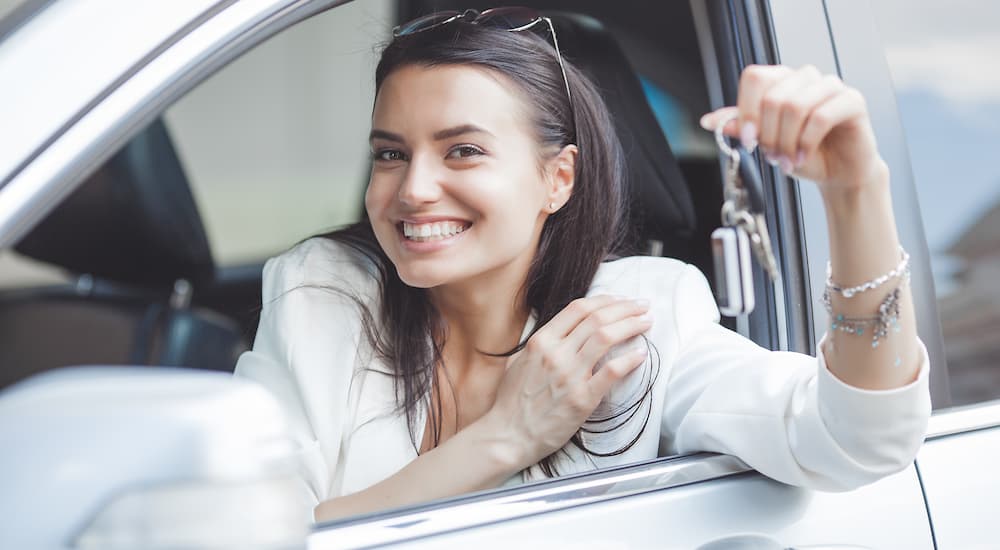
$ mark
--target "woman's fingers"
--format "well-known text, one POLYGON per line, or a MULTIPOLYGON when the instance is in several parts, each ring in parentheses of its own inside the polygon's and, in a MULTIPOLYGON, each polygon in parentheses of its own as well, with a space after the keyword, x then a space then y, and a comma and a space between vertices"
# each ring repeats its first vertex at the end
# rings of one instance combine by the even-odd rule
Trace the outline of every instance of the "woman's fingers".
POLYGON ((577 354, 589 340, 596 336, 600 339, 608 338, 613 339, 615 329, 611 329, 615 324, 623 320, 640 316, 647 313, 649 309, 648 302, 622 298, 605 304, 591 312, 588 316, 581 320, 565 338, 563 344, 568 355, 572 356, 577 354))
POLYGON ((700 125, 706 130, 714 132, 719 123, 725 119, 730 119, 723 129, 723 134, 729 137, 739 137, 739 129, 738 120, 732 117, 738 113, 738 108, 734 106, 727 106, 706 114, 700 119, 700 125))
POLYGON ((761 142, 761 108, 765 95, 777 82, 794 72, 786 66, 752 65, 745 68, 741 74, 737 102, 739 117, 740 136, 746 146, 761 142))
POLYGON ((644 314, 643 316, 630 316, 604 326, 597 330, 593 331, 576 355, 576 361, 581 365, 593 366, 615 346, 624 343, 633 338, 648 331, 652 325, 652 318, 644 314))
POLYGON ((800 165, 804 158, 813 152, 818 142, 811 147, 807 147, 802 138, 803 131, 812 113, 819 107, 837 94, 844 86, 840 79, 833 75, 821 76, 817 75, 816 79, 810 79, 807 85, 797 90, 794 95, 788 98, 781 108, 781 123, 779 128, 776 148, 777 154, 796 161, 796 165, 800 165))
POLYGON ((866 103, 860 92, 842 85, 834 94, 811 112, 802 130, 800 141, 801 148, 808 153, 815 151, 830 132, 837 126, 848 120, 864 116, 867 110, 866 103))
POLYGON ((631 348, 626 352, 607 361, 591 378, 588 382, 595 408, 603 397, 607 395, 614 386, 646 361, 648 354, 648 347, 644 344, 631 348))
POLYGON ((594 312, 622 300, 618 297, 606 295, 599 295, 581 298, 574 300, 553 317, 546 325, 537 331, 533 338, 540 337, 547 341, 560 341, 575 329, 580 323, 594 312))
POLYGON ((740 112, 745 117, 756 116, 759 121, 759 142, 766 152, 773 157, 795 158, 794 143, 798 134, 795 119, 800 116, 799 127, 804 113, 808 113, 809 106, 798 103, 801 91, 821 76, 814 67, 807 66, 799 70, 785 74, 770 84, 760 100, 759 111, 755 113, 740 112), (782 143, 794 149, 789 153, 782 149, 782 143), (794 131, 792 136, 787 135, 789 130, 794 131))
POLYGON ((702 117, 701 124, 706 130, 714 130, 724 119, 738 116, 737 120, 727 123, 723 131, 726 136, 739 138, 749 150, 759 145, 772 164, 779 165, 783 171, 822 184, 848 182, 867 175, 871 157, 876 151, 864 99, 857 90, 846 85, 835 75, 823 75, 814 66, 808 65, 794 70, 784 66, 751 65, 741 73, 737 106, 721 108, 702 117))

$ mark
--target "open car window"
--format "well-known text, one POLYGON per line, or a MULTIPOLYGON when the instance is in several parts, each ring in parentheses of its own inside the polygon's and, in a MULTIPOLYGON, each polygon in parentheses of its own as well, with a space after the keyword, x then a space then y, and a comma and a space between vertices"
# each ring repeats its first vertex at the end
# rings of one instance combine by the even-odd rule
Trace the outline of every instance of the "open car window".
POLYGON ((299 240, 360 219, 369 166, 367 137, 374 94, 374 72, 378 44, 388 39, 393 21, 393 1, 378 0, 350 3, 307 20, 275 36, 215 74, 168 109, 163 117, 195 198, 216 263, 221 267, 259 262, 282 251, 299 240))
MULTIPOLYGON (((128 271, 132 256, 105 250, 110 257, 129 260, 100 271, 97 278, 124 284, 123 295, 140 298, 128 313, 128 320, 158 319, 159 311, 179 300, 198 312, 196 321, 218 333, 227 353, 210 356, 212 368, 231 371, 237 354, 251 346, 260 307, 260 264, 303 239, 360 219, 369 166, 367 142, 378 45, 389 38, 389 31, 405 9, 390 0, 371 0, 339 6, 279 32, 214 74, 171 105, 95 173, 78 192, 77 199, 136 166, 128 163, 143 156, 128 153, 149 139, 167 154, 171 172, 193 200, 191 212, 204 234, 204 251, 180 273, 169 271, 177 262, 152 263, 149 272, 128 271)), ((712 280, 709 235, 718 224, 721 191, 718 153, 709 134, 698 128, 698 117, 711 109, 702 50, 689 4, 672 2, 659 8, 663 13, 647 22, 600 2, 585 6, 565 5, 601 22, 627 62, 590 70, 632 71, 638 93, 611 110, 633 141, 626 144, 629 166, 651 166, 651 173, 676 187, 645 205, 671 208, 663 218, 650 216, 648 227, 668 220, 662 234, 645 234, 637 249, 673 256, 695 265, 712 280), (640 128, 636 104, 650 114, 640 128), (662 149, 645 149, 653 136, 663 143, 662 149), (684 240, 662 237, 680 235, 684 240)), ((153 365, 171 349, 159 340, 137 351, 132 332, 123 330, 117 339, 126 345, 116 357, 134 364, 137 356, 153 365)), ((53 260, 47 263, 51 279, 39 272, 35 281, 72 283, 92 269, 68 268, 53 260)), ((560 36, 570 59, 588 62, 587 40, 572 41, 572 32, 560 36)), ((29 252, 44 245, 0 256, 23 272, 39 265, 29 252)), ((163 220, 170 220, 170 211, 154 206, 163 220)), ((766 334, 752 335, 766 346, 772 341, 766 334)), ((143 211, 133 210, 138 218, 148 218, 143 211)), ((94 339, 75 335, 74 342, 94 339)), ((736 329, 733 318, 723 322, 736 329)), ((148 166, 136 172, 154 173, 148 166)), ((9 286, 21 285, 28 275, 9 286)))

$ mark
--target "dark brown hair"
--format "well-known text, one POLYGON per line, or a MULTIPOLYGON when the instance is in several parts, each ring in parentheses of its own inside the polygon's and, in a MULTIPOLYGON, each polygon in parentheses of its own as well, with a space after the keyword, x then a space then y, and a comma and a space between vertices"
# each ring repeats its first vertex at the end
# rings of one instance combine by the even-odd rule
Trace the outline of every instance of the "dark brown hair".
MULTIPOLYGON (((569 201, 546 221, 521 296, 537 318, 536 331, 573 300, 585 296, 601 262, 622 253, 627 205, 623 154, 609 113, 594 84, 569 62, 564 63, 573 98, 570 103, 553 47, 545 39, 530 32, 510 32, 457 21, 425 32, 394 38, 383 50, 376 72, 376 94, 388 76, 403 66, 471 65, 493 71, 513 82, 526 102, 540 151, 557 150, 571 143, 578 147, 574 187, 569 201)), ((394 369, 397 404, 406 417, 411 434, 416 433, 416 409, 434 390, 440 399, 440 384, 436 374, 445 338, 440 318, 424 289, 410 287, 401 281, 393 265, 378 244, 368 219, 323 236, 357 251, 375 264, 380 281, 378 321, 368 306, 358 300, 367 337, 378 356, 394 369)), ((605 411, 580 428, 582 432, 603 433, 620 428, 643 408, 648 423, 651 405, 646 403, 655 375, 650 367, 644 374, 645 390, 631 403, 605 411)), ((578 431, 570 441, 591 455, 610 456, 626 452, 638 439, 641 429, 621 448, 603 451, 586 448, 578 431)), ((436 409, 428 413, 434 444, 439 444, 441 420, 440 400, 436 409)), ((547 476, 557 475, 551 454, 538 464, 547 476)), ((512 355, 526 343, 522 341, 515 349, 493 351, 497 355, 512 355)))

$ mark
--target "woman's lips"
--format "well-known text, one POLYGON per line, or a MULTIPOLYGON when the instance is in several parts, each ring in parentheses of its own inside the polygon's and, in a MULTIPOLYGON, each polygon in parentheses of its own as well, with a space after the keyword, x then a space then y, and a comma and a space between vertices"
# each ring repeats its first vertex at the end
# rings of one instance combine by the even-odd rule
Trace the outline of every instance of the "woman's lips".
POLYGON ((402 220, 397 225, 397 231, 405 249, 416 252, 431 252, 447 248, 462 238, 472 225, 472 222, 450 218, 427 219, 427 218, 416 220, 402 220))

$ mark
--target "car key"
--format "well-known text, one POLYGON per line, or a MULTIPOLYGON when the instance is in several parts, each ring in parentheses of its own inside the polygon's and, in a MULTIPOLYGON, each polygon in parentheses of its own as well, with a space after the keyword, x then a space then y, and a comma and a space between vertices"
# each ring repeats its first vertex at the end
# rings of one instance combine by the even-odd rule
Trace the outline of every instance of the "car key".
POLYGON ((749 153, 737 147, 729 147, 722 134, 722 129, 730 120, 722 120, 716 130, 715 135, 718 146, 727 156, 724 186, 724 201, 721 212, 723 226, 715 230, 712 235, 712 245, 716 282, 716 297, 721 314, 732 316, 750 313, 755 306, 753 273, 750 264, 750 251, 751 247, 758 261, 773 281, 778 277, 778 270, 764 216, 762 187, 759 175, 750 162, 741 162, 744 156, 749 157, 749 153))
POLYGON ((763 188, 759 173, 753 163, 749 152, 741 147, 733 149, 735 155, 730 155, 730 162, 736 162, 738 167, 734 170, 739 180, 735 183, 743 189, 748 203, 743 204, 749 212, 752 221, 748 223, 746 228, 755 257, 772 281, 778 278, 777 264, 765 218, 763 214, 764 209, 763 188))
POLYGON ((751 312, 755 305, 753 278, 751 267, 749 236, 742 226, 724 226, 715 229, 711 235, 717 305, 722 315, 735 316, 751 312))

